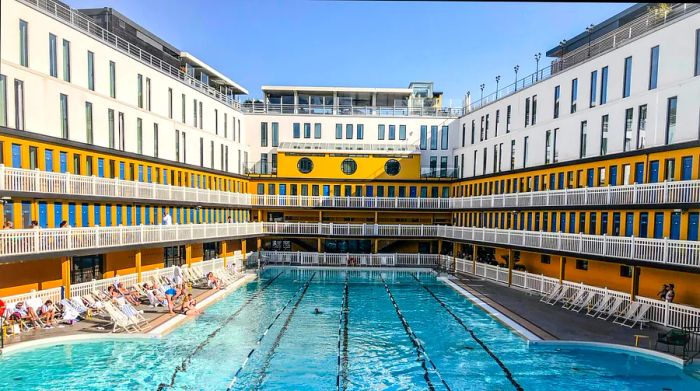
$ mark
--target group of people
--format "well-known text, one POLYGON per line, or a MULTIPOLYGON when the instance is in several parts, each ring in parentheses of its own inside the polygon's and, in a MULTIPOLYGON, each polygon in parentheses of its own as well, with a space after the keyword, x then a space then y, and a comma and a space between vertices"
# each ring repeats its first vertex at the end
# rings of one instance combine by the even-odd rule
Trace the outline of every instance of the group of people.
MULTIPOLYGON (((30 223, 30 229, 40 229, 42 228, 38 221, 33 219, 30 223)), ((14 229, 14 225, 12 221, 6 221, 3 225, 3 229, 14 229)), ((62 220, 59 225, 59 228, 69 228, 71 227, 66 220, 62 220)))
POLYGON ((17 322, 29 322, 36 328, 53 328, 57 323, 56 316, 57 308, 50 299, 45 301, 43 305, 34 308, 21 301, 15 304, 14 308, 4 309, 4 304, 2 305, 3 309, 0 311, 0 315, 3 315, 9 311, 8 319, 17 322))
POLYGON ((669 283, 671 284, 663 284, 663 288, 659 291, 657 295, 660 300, 669 302, 673 302, 675 295, 675 287, 673 283, 669 283))

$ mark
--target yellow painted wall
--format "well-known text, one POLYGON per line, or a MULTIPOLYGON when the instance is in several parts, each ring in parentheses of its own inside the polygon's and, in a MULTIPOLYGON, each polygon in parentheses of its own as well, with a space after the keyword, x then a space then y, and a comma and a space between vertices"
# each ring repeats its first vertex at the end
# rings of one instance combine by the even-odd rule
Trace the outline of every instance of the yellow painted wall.
POLYGON ((145 271, 163 268, 164 266, 163 257, 164 259, 164 252, 163 248, 151 248, 141 250, 142 254, 142 261, 141 259, 142 267, 142 271, 145 271))
POLYGON ((136 273, 135 264, 135 255, 136 251, 132 250, 128 250, 124 251, 120 251, 108 253, 105 256, 105 270, 103 274, 103 278, 108 278, 115 277, 116 274, 121 275, 136 273))
POLYGON ((675 286, 675 303, 686 303, 700 307, 700 278, 700 274, 666 270, 643 267, 640 274, 640 280, 639 295, 651 298, 657 298, 656 294, 660 291, 663 284, 673 283, 675 286))
POLYGON ((192 263, 199 262, 203 261, 203 245, 200 243, 194 243, 190 246, 192 246, 192 257, 191 259, 192 263))
POLYGON ((10 295, 26 293, 32 290, 38 290, 59 287, 62 283, 60 259, 50 259, 4 264, 0 264, 0 297, 10 295))
POLYGON ((405 179, 420 179, 420 153, 388 155, 384 154, 380 155, 341 153, 336 154, 326 153, 307 154, 278 152, 277 177, 290 178, 306 178, 361 179, 365 180, 382 179, 394 180, 405 179), (400 164, 400 172, 392 177, 385 172, 385 164, 389 159, 397 160, 400 164), (313 164, 312 171, 305 175, 298 170, 298 163, 301 158, 309 158, 313 164), (353 159, 356 163, 356 171, 350 175, 345 174, 341 168, 342 162, 347 159, 353 159))

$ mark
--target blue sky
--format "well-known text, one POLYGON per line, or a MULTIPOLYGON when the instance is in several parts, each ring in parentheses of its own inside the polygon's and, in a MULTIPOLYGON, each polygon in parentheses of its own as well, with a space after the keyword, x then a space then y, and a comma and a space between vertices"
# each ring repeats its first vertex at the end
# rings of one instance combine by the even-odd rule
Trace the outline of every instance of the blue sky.
POLYGON ((467 89, 476 94, 481 83, 486 83, 485 95, 495 89, 495 75, 502 75, 501 86, 513 82, 513 65, 520 64, 520 77, 535 71, 534 53, 545 52, 561 40, 579 34, 590 24, 602 21, 631 5, 620 3, 535 3, 321 1, 295 0, 217 1, 143 0, 67 0, 73 8, 112 7, 183 51, 190 52, 247 88, 253 97, 260 97, 260 85, 298 85, 392 87, 406 87, 410 81, 434 81, 436 89, 444 92, 445 104, 459 105, 467 89))

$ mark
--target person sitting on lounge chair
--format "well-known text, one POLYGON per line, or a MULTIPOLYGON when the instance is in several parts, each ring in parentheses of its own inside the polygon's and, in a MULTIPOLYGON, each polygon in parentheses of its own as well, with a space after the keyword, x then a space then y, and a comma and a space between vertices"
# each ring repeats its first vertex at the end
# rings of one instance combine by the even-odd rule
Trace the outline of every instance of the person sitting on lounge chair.
POLYGON ((174 309, 174 303, 177 298, 182 295, 182 291, 179 289, 171 287, 172 288, 168 288, 165 292, 165 298, 166 296, 168 310, 170 314, 175 314, 174 309))
POLYGON ((135 291, 132 291, 126 288, 125 287, 123 282, 121 282, 117 284, 117 291, 123 295, 132 305, 136 306, 140 305, 140 301, 139 299, 140 295, 135 291))
POLYGON ((11 316, 11 319, 18 320, 16 321, 28 320, 32 322, 35 328, 40 328, 40 322, 39 324, 40 319, 32 307, 25 306, 23 302, 18 302, 15 307, 11 316))
POLYGON ((187 294, 183 301, 182 305, 179 312, 182 314, 190 316, 202 314, 202 311, 196 308, 197 301, 193 298, 192 294, 187 294))
POLYGON ((221 289, 221 281, 217 278, 215 276, 213 272, 209 272, 207 275, 207 284, 210 288, 215 289, 221 289))
POLYGON ((52 327, 51 325, 56 323, 55 319, 55 315, 56 309, 52 301, 47 299, 46 302, 38 309, 37 314, 40 318, 44 320, 48 327, 52 327))

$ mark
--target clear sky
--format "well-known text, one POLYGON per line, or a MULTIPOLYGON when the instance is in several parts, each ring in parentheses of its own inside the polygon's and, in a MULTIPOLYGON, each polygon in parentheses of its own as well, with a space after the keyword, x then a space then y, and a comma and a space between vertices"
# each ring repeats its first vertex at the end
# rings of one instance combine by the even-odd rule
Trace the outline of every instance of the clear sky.
MULTIPOLYGON (((193 54, 248 89, 252 97, 260 97, 260 85, 291 85, 405 87, 411 81, 434 81, 436 90, 444 91, 444 104, 459 106, 466 90, 476 94, 481 83, 486 83, 485 95, 495 89, 495 76, 501 74, 501 86, 513 82, 513 65, 520 65, 520 77, 535 71, 534 53, 547 51, 559 43, 585 30, 585 26, 598 23, 631 5, 622 3, 409 2, 271 0, 210 0, 67 0, 73 8, 112 7, 179 49, 193 54)), ((543 58, 540 64, 550 62, 543 58)))

